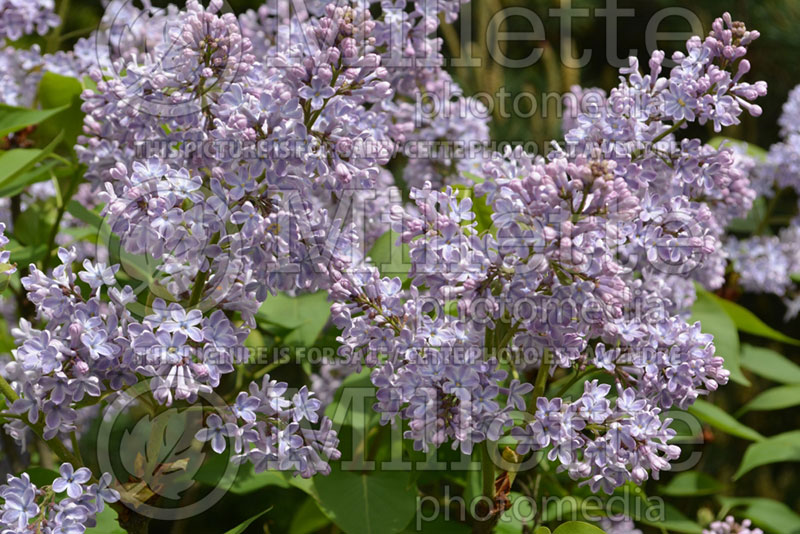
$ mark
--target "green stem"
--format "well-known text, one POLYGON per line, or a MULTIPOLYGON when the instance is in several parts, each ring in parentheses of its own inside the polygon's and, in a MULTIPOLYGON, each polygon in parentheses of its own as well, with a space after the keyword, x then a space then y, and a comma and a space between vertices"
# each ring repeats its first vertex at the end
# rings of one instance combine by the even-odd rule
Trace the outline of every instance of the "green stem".
POLYGON ((193 288, 189 304, 189 308, 191 308, 198 304, 205 288, 206 280, 208 275, 208 271, 201 271, 198 275, 193 288))
POLYGON ((8 400, 10 404, 19 399, 19 397, 8 382, 5 379, 1 374, 0 377, 0 392, 8 400))
POLYGON ((495 493, 495 475, 493 463, 489 453, 487 442, 485 441, 481 443, 481 454, 482 462, 481 466, 482 472, 482 493, 492 501, 494 501, 495 493))
POLYGON ((84 465, 84 463, 80 451, 78 439, 75 431, 70 433, 71 446, 72 444, 73 453, 77 459, 80 465, 84 465))
POLYGON ((48 238, 47 251, 48 251, 42 261, 42 271, 46 272, 49 267, 51 260, 56 238, 60 229, 60 224, 62 220, 68 204, 75 192, 78 181, 77 175, 73 175, 70 180, 66 193, 61 199, 61 205, 59 206, 56 219, 52 227, 48 238))
POLYGON ((488 508, 476 514, 476 521, 473 526, 473 534, 487 534, 492 532, 495 523, 499 516, 493 513, 495 496, 495 472, 493 463, 490 457, 488 446, 486 440, 480 444, 481 460, 482 484, 482 495, 488 499, 488 508))
POLYGON ((529 413, 534 413, 536 408, 536 402, 538 398, 543 396, 549 376, 549 370, 552 363, 549 351, 545 350, 542 356, 542 362, 537 373, 534 384, 534 388, 528 408, 529 413))

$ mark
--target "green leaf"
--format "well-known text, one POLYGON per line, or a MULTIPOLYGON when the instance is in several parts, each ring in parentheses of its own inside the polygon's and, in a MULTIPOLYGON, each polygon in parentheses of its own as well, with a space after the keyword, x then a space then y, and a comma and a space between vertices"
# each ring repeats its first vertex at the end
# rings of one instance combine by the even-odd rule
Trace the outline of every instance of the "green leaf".
POLYGON ((39 110, 16 107, 5 105, 0 105, 0 137, 5 137, 12 133, 20 130, 29 126, 37 124, 65 110, 69 106, 61 106, 50 109, 39 110))
POLYGON ((744 385, 751 385, 740 369, 740 353, 739 338, 735 323, 726 313, 713 294, 698 288, 697 293, 697 299, 692 309, 692 315, 689 322, 700 321, 702 332, 714 335, 716 354, 724 358, 724 366, 730 373, 730 378, 737 383, 744 385))
POLYGON ((22 243, 29 246, 46 245, 50 232, 52 223, 44 219, 46 212, 42 211, 38 206, 34 206, 22 212, 18 218, 14 230, 14 236, 22 243))
POLYGON ((800 429, 770 437, 762 441, 750 445, 745 452, 742 462, 734 476, 735 481, 751 470, 757 467, 773 463, 792 461, 796 461, 800 462, 800 429))
POLYGON ((26 265, 37 262, 40 259, 48 252, 46 243, 36 246, 27 246, 20 243, 14 239, 9 239, 9 243, 5 248, 10 252, 11 258, 11 262, 20 265, 26 265))
POLYGON ((13 196, 19 193, 29 185, 50 179, 52 169, 59 163, 55 161, 50 161, 23 173, 19 174, 4 184, 0 189, 0 198, 5 198, 13 196))
POLYGON ((98 230, 104 223, 104 218, 96 212, 90 210, 75 200, 70 200, 67 205, 67 212, 86 224, 98 230))
POLYGON ((314 478, 314 485, 318 493, 320 508, 336 525, 349 534, 389 534, 403 531, 413 517, 416 509, 416 489, 410 482, 410 472, 373 472, 368 474, 361 472, 349 472, 334 468, 329 476, 318 476, 314 478))
POLYGON ((761 411, 778 410, 800 405, 800 384, 793 384, 772 388, 764 391, 758 395, 741 409, 739 413, 742 414, 751 411, 761 411))
POLYGON ((127 531, 120 526, 118 522, 118 513, 110 506, 106 505, 101 513, 97 514, 96 519, 97 523, 95 527, 90 528, 85 531, 88 534, 127 534, 127 531))
POLYGON ((310 294, 302 294, 294 297, 281 293, 268 297, 257 313, 257 318, 270 323, 284 327, 292 331, 283 342, 290 345, 294 344, 308 346, 313 344, 325 326, 330 316, 330 304, 327 297, 327 292, 322 291, 310 294))
POLYGON ((767 348, 744 344, 741 351, 742 357, 742 366, 756 374, 774 381, 787 384, 800 384, 800 367, 789 359, 778 353, 767 348))
POLYGON ((752 208, 745 218, 734 218, 728 225, 728 230, 735 232, 750 234, 755 233, 762 221, 766 216, 768 210, 766 201, 763 196, 759 196, 754 200, 752 208))
POLYGON ((721 298, 708 292, 708 294, 718 302, 727 315, 731 318, 738 329, 743 332, 762 337, 775 340, 794 345, 800 345, 800 340, 792 338, 770 327, 749 310, 729 300, 721 298))
POLYGON ((254 522, 273 508, 271 506, 266 509, 252 517, 230 530, 224 534, 243 534, 248 527, 254 522))
POLYGON ((0 187, 5 187, 12 182, 21 174, 27 171, 53 151, 63 137, 63 133, 59 133, 44 149, 13 149, 5 152, 0 155, 0 187))
POLYGON ((375 241, 375 243, 367 254, 379 271, 382 276, 391 277, 398 277, 403 281, 407 280, 410 267, 410 263, 409 248, 407 244, 397 244, 400 235, 393 231, 388 231, 375 241))
POLYGON ((731 497, 720 497, 719 499, 725 508, 744 507, 741 515, 752 520, 755 525, 774 534, 796 534, 800 529, 800 515, 781 502, 766 498, 750 497, 735 498, 731 497))
POLYGON ((352 374, 346 377, 335 393, 333 401, 325 407, 325 415, 330 418, 335 426, 344 425, 346 421, 364 420, 364 424, 368 427, 377 422, 379 418, 378 414, 372 409, 372 403, 359 402, 360 397, 347 396, 348 391, 369 390, 370 394, 368 397, 373 397, 375 388, 370 380, 370 369, 364 368, 361 372, 352 374), (351 403, 347 406, 339 406, 343 402, 351 403))
POLYGON ((665 485, 660 488, 660 493, 664 495, 680 497, 711 495, 717 494, 723 490, 723 485, 714 478, 704 473, 696 471, 686 471, 678 474, 674 477, 665 485))
POLYGON ((81 110, 82 101, 80 97, 83 87, 80 81, 74 78, 60 75, 50 72, 46 72, 40 82, 38 90, 38 98, 43 108, 61 108, 64 112, 55 120, 43 122, 37 130, 41 130, 45 136, 53 134, 56 129, 64 129, 64 143, 71 148, 76 142, 78 135, 82 132, 84 114, 81 110))
POLYGON ((604 534, 604 531, 599 528, 588 523, 577 521, 571 521, 561 525, 555 530, 553 534, 604 534))
POLYGON ((765 439, 762 435, 753 429, 741 423, 720 408, 702 399, 697 399, 688 411, 699 419, 724 432, 735 436, 754 441, 761 441, 765 439))
POLYGON ((289 534, 309 534, 319 531, 331 523, 330 519, 321 512, 315 500, 311 498, 307 498, 296 512, 290 526, 289 534))

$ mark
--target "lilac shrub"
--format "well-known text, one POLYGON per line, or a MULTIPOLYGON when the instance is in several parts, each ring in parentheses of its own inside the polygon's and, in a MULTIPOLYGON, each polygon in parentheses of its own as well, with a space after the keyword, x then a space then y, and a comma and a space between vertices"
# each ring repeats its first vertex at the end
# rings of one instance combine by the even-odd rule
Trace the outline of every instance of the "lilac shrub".
MULTIPOLYGON (((610 495, 630 481, 638 486, 668 470, 680 454, 669 410, 685 410, 729 381, 730 366, 700 322, 688 322, 697 284, 711 290, 722 287, 728 259, 741 274, 746 288, 784 293, 798 257, 778 243, 798 238, 794 226, 777 237, 759 236, 744 244, 726 236, 726 226, 749 213, 768 172, 729 144, 715 146, 680 134, 692 122, 720 131, 762 111, 755 101, 766 94, 766 82, 748 82, 747 50, 760 35, 726 14, 715 20, 708 37, 691 37, 665 73, 663 51, 654 51, 645 70, 632 57, 609 94, 596 89, 590 106, 575 106, 564 122, 565 140, 542 158, 515 147, 489 153, 488 113, 445 72, 438 20, 456 21, 462 0, 313 2, 297 13, 271 1, 238 17, 224 11, 222 0, 188 1, 185 8, 154 9, 112 0, 100 28, 68 51, 42 55, 38 49, 0 51, 5 104, 31 105, 29 94, 47 72, 82 79, 83 130, 74 149, 86 186, 80 192, 124 254, 147 259, 147 284, 137 286, 108 251, 79 251, 63 232, 52 235, 60 265, 31 262, 18 279, 33 312, 19 316, 12 331, 15 345, 0 385, 7 402, 5 430, 20 446, 41 436, 64 462, 51 486, 36 488, 26 474, 8 478, 0 520, 7 531, 82 532, 104 505, 121 499, 109 473, 96 478, 77 462, 82 419, 107 400, 125 398, 129 386, 148 384, 147 406, 160 414, 172 405, 201 405, 206 397, 236 385, 225 409, 207 415, 195 439, 235 463, 306 478, 329 474, 340 457, 338 425, 324 413, 341 376, 367 368, 382 424, 401 425, 414 450, 428 452, 446 445, 468 456, 497 442, 509 443, 517 461, 538 450, 564 474, 592 492, 610 495), (260 309, 279 294, 297 298, 320 291, 327 292, 340 360, 325 363, 312 378, 315 391, 247 368, 251 335, 261 334, 260 309), (385 273, 367 251, 389 231, 410 259, 403 273, 385 273), (402 169, 401 148, 465 142, 483 153, 410 158, 402 169), (394 176, 403 176, 409 199, 405 204, 394 176), (548 390, 564 376, 566 387, 548 390)), ((55 25, 44 1, 17 11, 0 3, 1 29, 26 16, 25 33, 55 25)), ((787 146, 771 151, 768 163, 786 187, 794 121, 782 120, 787 146)), ((608 532, 636 531, 631 519, 601 523, 608 532)), ((709 532, 735 532, 732 519, 711 524, 709 532)), ((14 274, 9 251, 0 253, 3 275, 14 274)), ((785 113, 796 113, 797 93, 785 113)))

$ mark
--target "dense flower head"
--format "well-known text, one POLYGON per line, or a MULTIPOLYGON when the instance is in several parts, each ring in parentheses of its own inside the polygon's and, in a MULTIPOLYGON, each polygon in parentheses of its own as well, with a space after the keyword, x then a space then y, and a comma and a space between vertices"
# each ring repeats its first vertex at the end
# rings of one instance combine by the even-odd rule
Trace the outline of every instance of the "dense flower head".
POLYGON ((1 0, 0 5, 0 39, 16 40, 23 36, 34 32, 43 35, 60 23, 59 17, 53 12, 55 4, 54 0, 1 0))
POLYGON ((197 440, 211 443, 212 450, 221 454, 227 446, 227 440, 233 440, 234 462, 252 462, 256 473, 269 469, 291 471, 307 479, 317 473, 327 474, 331 470, 328 461, 338 459, 342 454, 336 449, 339 441, 330 419, 318 415, 321 404, 305 386, 289 397, 287 384, 272 379, 266 374, 260 384, 252 381, 247 392, 239 393, 228 414, 211 414, 206 421, 206 427, 197 432, 197 440), (319 429, 311 428, 309 423, 319 423, 319 429))
MULTIPOLYGON (((800 300, 794 278, 800 271, 800 254, 798 247, 800 240, 800 218, 797 211, 790 217, 789 223, 770 235, 773 226, 771 209, 767 209, 756 235, 742 238, 732 235, 727 238, 726 249, 731 268, 736 274, 735 281, 746 291, 757 293, 770 293, 783 297, 787 306, 785 321, 796 317, 800 309, 800 300)), ((797 193, 800 189, 800 135, 796 126, 800 101, 800 91, 796 87, 790 94, 779 121, 781 128, 781 140, 771 146, 765 157, 742 155, 743 167, 750 174, 753 185, 773 208, 787 192, 797 193)))
POLYGON ((72 533, 79 534, 96 525, 96 515, 104 509, 106 503, 115 503, 121 498, 119 492, 111 487, 111 476, 105 472, 97 481, 91 481, 91 473, 88 468, 83 467, 76 469, 69 463, 63 463, 59 469, 59 476, 48 486, 38 487, 32 483, 29 476, 24 473, 19 477, 9 475, 6 484, 0 486, 0 496, 4 501, 0 508, 0 527, 4 533, 40 532, 45 533, 72 533))

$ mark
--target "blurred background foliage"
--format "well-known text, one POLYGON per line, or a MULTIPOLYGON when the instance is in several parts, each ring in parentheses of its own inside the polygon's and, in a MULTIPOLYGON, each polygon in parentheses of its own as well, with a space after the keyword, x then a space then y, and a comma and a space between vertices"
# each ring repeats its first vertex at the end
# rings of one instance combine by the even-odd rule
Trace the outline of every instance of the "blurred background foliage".
MULTIPOLYGON (((800 0, 618 0, 618 9, 634 9, 634 15, 618 18, 616 32, 609 35, 607 18, 598 16, 595 10, 613 5, 614 0, 473 0, 471 8, 473 56, 483 58, 481 68, 449 68, 467 95, 494 93, 503 87, 513 96, 523 90, 538 94, 567 91, 572 84, 609 89, 617 84, 617 68, 607 61, 608 38, 615 42, 618 57, 636 49, 641 65, 646 65, 649 56, 645 32, 649 20, 664 8, 684 8, 697 15, 707 33, 712 20, 726 10, 762 34, 748 55, 753 67, 746 79, 768 81, 770 95, 758 102, 765 112, 757 120, 744 113, 742 125, 728 129, 725 134, 767 148, 778 139, 777 121, 788 92, 800 82, 800 0), (513 42, 500 45, 504 54, 512 59, 526 58, 535 47, 544 51, 536 65, 522 69, 503 68, 488 55, 486 33, 490 17, 501 7, 531 8, 543 22, 546 40, 535 42, 513 42), (549 15, 549 9, 570 7, 589 10, 589 15, 572 18, 572 54, 591 51, 591 59, 581 68, 568 68, 560 59, 563 48, 559 18, 549 15)), ((730 495, 766 497, 782 501, 794 510, 800 510, 800 473, 795 464, 780 463, 755 469, 733 484, 732 477, 750 442, 707 428, 704 433, 705 444, 687 447, 686 453, 702 452, 700 464, 695 468, 718 480, 730 495)), ((237 517, 248 517, 250 499, 266 500, 274 506, 265 518, 274 532, 287 532, 296 513, 308 513, 311 526, 320 511, 300 504, 308 501, 299 489, 268 486, 247 495, 230 494, 210 512, 179 525, 163 525, 163 532, 191 532, 198 526, 202 532, 221 531, 237 517)), ((491 134, 496 141, 544 143, 561 137, 560 119, 551 107, 545 115, 539 100, 537 112, 530 118, 494 116, 491 134)), ((782 323, 784 307, 777 297, 742 295, 733 287, 728 287, 726 297, 733 297, 774 328, 800 339, 800 322, 782 323)), ((62 35, 64 49, 95 28, 104 8, 99 0, 71 0, 62 35)), ((761 392, 776 385, 775 377, 765 379, 747 368, 743 371, 753 386, 729 385, 714 395, 714 403, 732 414, 761 392)), ((743 414, 740 420, 766 437, 800 427, 800 412, 795 408, 767 411, 753 411, 743 414)), ((694 518, 703 507, 718 511, 712 494, 698 499, 671 499, 687 517, 694 518)), ((462 20, 439 29, 445 41, 445 57, 450 57, 465 44, 459 35, 462 20)), ((690 32, 690 23, 678 16, 669 16, 657 26, 661 32, 690 32)), ((508 18, 500 31, 531 32, 530 24, 520 16, 508 18)), ((800 364, 800 349, 774 342, 769 347, 800 364)), ((260 0, 227 0, 235 13, 260 6, 260 0)), ((681 41, 661 41, 668 57, 673 51, 684 49, 681 41)), ((695 126, 694 135, 708 139, 714 135, 710 127, 695 126)), ((740 342, 764 345, 764 340, 742 333, 740 342)), ((327 330, 319 341, 335 344, 335 334, 327 330)), ((661 484, 650 480, 647 493, 661 484)), ((329 525, 322 517, 317 524, 329 525)), ((166 5, 160 0, 153 5, 166 5)), ((157 524, 152 531, 161 531, 157 524)))

